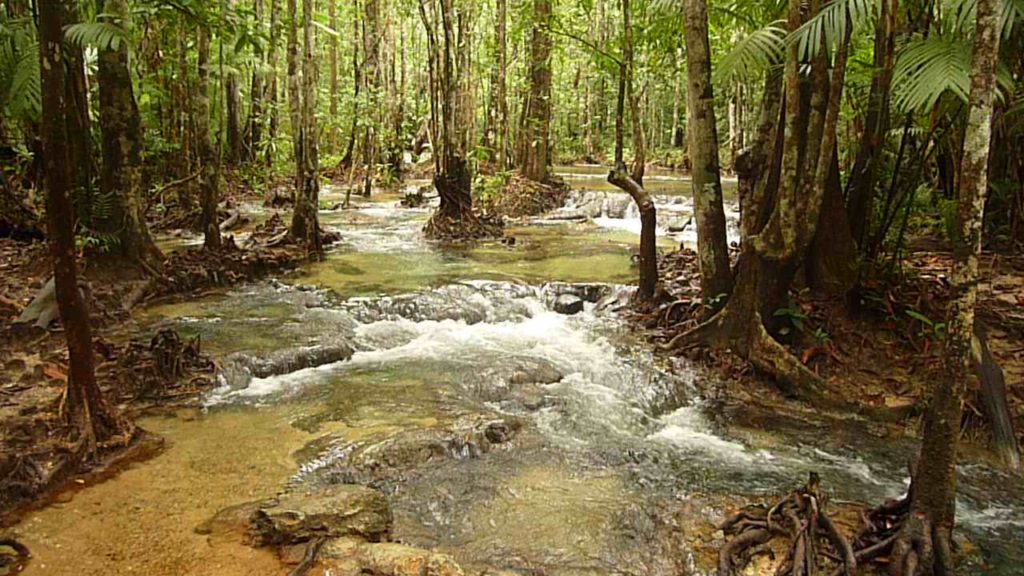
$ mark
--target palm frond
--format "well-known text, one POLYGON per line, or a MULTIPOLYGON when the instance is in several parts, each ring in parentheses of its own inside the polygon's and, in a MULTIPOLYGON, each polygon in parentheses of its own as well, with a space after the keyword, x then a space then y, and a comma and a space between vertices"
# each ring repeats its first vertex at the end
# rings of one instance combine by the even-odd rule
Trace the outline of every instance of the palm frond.
POLYGON ((782 61, 786 31, 781 27, 778 21, 768 26, 754 32, 739 40, 719 61, 714 74, 721 79, 745 80, 757 77, 766 69, 782 61))
POLYGON ((83 22, 70 25, 65 28, 65 36, 69 42, 83 46, 90 46, 102 49, 118 50, 122 42, 128 43, 128 34, 121 26, 108 21, 100 22, 83 22))
POLYGON ((876 0, 834 0, 827 4, 814 16, 786 38, 787 45, 798 44, 801 58, 808 60, 816 56, 823 40, 830 50, 834 50, 842 40, 848 29, 854 30, 874 20, 876 13, 876 0))
POLYGON ((15 118, 38 119, 42 111, 41 97, 38 42, 33 41, 19 46, 19 52, 10 54, 11 58, 8 81, 8 86, 2 103, 8 115, 15 118))
POLYGON ((945 93, 950 93, 966 102, 969 94, 971 63, 971 48, 968 42, 942 36, 934 36, 926 39, 915 39, 908 42, 899 52, 893 74, 896 106, 905 112, 912 112, 931 108, 945 93))

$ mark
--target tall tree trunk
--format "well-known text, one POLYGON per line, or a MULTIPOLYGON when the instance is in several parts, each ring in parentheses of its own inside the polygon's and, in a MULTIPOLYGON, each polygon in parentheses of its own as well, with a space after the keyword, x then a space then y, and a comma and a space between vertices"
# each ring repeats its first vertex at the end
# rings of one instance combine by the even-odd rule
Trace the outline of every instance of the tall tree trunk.
POLYGON ((358 132, 360 108, 360 96, 362 88, 362 81, 361 66, 359 61, 360 47, 360 30, 358 18, 352 18, 353 32, 351 37, 352 61, 354 94, 351 127, 345 153, 340 165, 344 167, 352 167, 354 162, 355 146, 358 132))
MULTIPOLYGON (((616 104, 616 127, 615 164, 608 176, 608 181, 629 194, 637 206, 640 213, 641 227, 639 274, 638 288, 635 297, 636 303, 641 306, 651 303, 655 297, 658 279, 656 244, 656 209, 653 199, 650 195, 628 170, 624 158, 625 120, 627 95, 633 91, 630 87, 633 45, 632 46, 631 12, 629 0, 621 0, 623 24, 623 58, 620 64, 618 94, 616 104)), ((639 112, 636 99, 629 99, 631 104, 634 128, 639 124, 639 112)))
POLYGON ((316 115, 317 89, 316 48, 313 22, 315 9, 313 0, 302 0, 303 53, 300 79, 296 0, 289 0, 289 12, 292 22, 289 34, 289 94, 296 151, 296 181, 295 204, 291 228, 291 235, 293 239, 304 244, 309 255, 315 258, 322 257, 323 249, 318 220, 319 182, 318 129, 316 115))
POLYGON ((988 163, 990 150, 1000 28, 1001 0, 977 0, 968 120, 960 169, 958 212, 960 233, 955 241, 950 288, 952 293, 944 377, 937 382, 931 398, 923 429, 923 440, 912 491, 911 512, 893 549, 892 573, 902 576, 911 576, 913 567, 919 566, 940 576, 955 574, 951 548, 951 536, 955 517, 956 463, 962 411, 971 367, 971 349, 978 289, 978 262, 981 250, 984 209, 988 185, 988 163))
POLYGON ((96 380, 89 313, 78 287, 78 273, 75 255, 74 220, 70 193, 72 185, 70 174, 67 125, 67 116, 75 113, 66 102, 66 81, 62 50, 64 9, 68 8, 67 0, 52 0, 38 4, 42 106, 42 140, 45 166, 46 205, 51 253, 53 258, 57 302, 69 350, 69 375, 62 417, 77 430, 77 455, 87 457, 94 455, 100 442, 108 441, 115 435, 124 434, 125 440, 130 439, 130 431, 120 420, 115 410, 106 403, 96 380))
MULTIPOLYGON (((163 256, 151 238, 145 219, 146 205, 143 188, 143 139, 141 118, 134 94, 128 63, 128 47, 124 41, 115 48, 107 47, 99 51, 98 73, 100 97, 100 120, 102 131, 102 152, 101 191, 107 208, 102 216, 94 221, 98 231, 115 236, 118 240, 113 252, 134 261, 150 272, 160 265, 163 256)), ((100 8, 101 13, 120 20, 126 26, 129 15, 127 3, 123 0, 106 0, 100 8)))
MULTIPOLYGON (((261 69, 261 62, 257 61, 252 74, 250 101, 250 108, 244 153, 244 157, 247 162, 255 162, 259 151, 263 147, 264 103, 266 96, 266 72, 261 69)), ((263 23, 263 0, 253 0, 253 6, 254 20, 260 27, 263 23)), ((263 52, 256 55, 262 60, 263 52)))
POLYGON ((267 81, 268 85, 267 106, 269 111, 268 126, 268 138, 271 144, 266 147, 264 163, 268 167, 272 165, 274 148, 273 141, 277 138, 279 120, 278 113, 278 59, 280 39, 280 20, 278 14, 278 0, 270 0, 270 32, 268 60, 269 77, 267 81))
MULTIPOLYGON (((337 34, 331 34, 329 40, 329 106, 330 126, 327 147, 330 152, 334 152, 338 146, 339 140, 338 123, 340 119, 338 115, 339 91, 338 61, 339 55, 339 43, 337 34)), ((330 26, 333 30, 338 31, 337 6, 337 0, 327 0, 330 26)))
POLYGON ((364 173, 363 196, 370 196, 378 158, 378 144, 377 132, 380 121, 379 107, 381 84, 380 52, 381 34, 379 16, 379 0, 364 0, 364 37, 362 74, 370 114, 365 116, 362 148, 364 173))
MULTIPOLYGON (((89 115, 89 89, 87 80, 85 58, 82 46, 67 44, 65 48, 65 65, 67 69, 66 93, 66 103, 69 108, 67 133, 69 138, 69 161, 74 168, 72 176, 76 191, 72 193, 72 198, 76 205, 79 218, 92 222, 92 209, 95 202, 95 170, 90 116, 89 115)), ((65 25, 78 22, 80 11, 75 3, 64 3, 64 7, 67 12, 64 16, 65 25)))
POLYGON ((215 152, 212 144, 210 126, 211 112, 209 78, 210 56, 210 32, 204 25, 198 29, 198 74, 195 119, 195 127, 197 144, 201 165, 200 187, 201 225, 204 236, 204 248, 215 249, 221 247, 221 239, 218 221, 217 209, 219 201, 219 157, 215 152))
POLYGON ((524 122, 521 131, 521 150, 520 169, 525 177, 538 182, 545 182, 548 178, 548 162, 550 142, 551 100, 551 85, 552 81, 551 60, 552 41, 550 34, 550 28, 552 17, 552 0, 533 0, 533 25, 530 66, 530 87, 525 104, 524 122))
POLYGON ((708 14, 706 0, 686 0, 684 10, 686 44, 687 48, 688 100, 688 119, 695 215, 697 228, 699 258, 702 280, 702 294, 705 302, 722 302, 721 296, 730 293, 732 286, 720 173, 719 146, 715 114, 708 29, 708 14))
MULTIPOLYGON (((765 108, 752 150, 739 159, 743 239, 733 289, 724 307, 706 323, 676 338, 672 346, 700 343, 728 349, 745 358, 757 369, 774 377, 779 388, 786 393, 819 405, 836 405, 816 376, 771 335, 778 327, 775 312, 785 304, 794 276, 805 260, 815 233, 824 196, 822 171, 826 169, 832 154, 829 142, 834 142, 838 109, 838 91, 841 87, 841 61, 837 58, 836 81, 830 91, 826 48, 812 61, 809 81, 801 72, 799 48, 795 43, 787 49, 784 73, 785 85, 783 122, 773 121, 780 110, 779 94, 770 81, 765 90, 765 108), (774 151, 770 154, 765 151, 774 142, 774 151)), ((818 12, 820 2, 813 0, 806 13, 801 0, 789 0, 787 26, 793 32, 818 12)))
POLYGON ((847 186, 847 206, 852 235, 862 248, 870 229, 878 166, 882 159, 881 154, 889 124, 889 110, 892 76, 895 59, 895 34, 898 15, 898 0, 880 0, 881 11, 876 28, 874 56, 874 73, 869 94, 867 112, 856 158, 847 186))

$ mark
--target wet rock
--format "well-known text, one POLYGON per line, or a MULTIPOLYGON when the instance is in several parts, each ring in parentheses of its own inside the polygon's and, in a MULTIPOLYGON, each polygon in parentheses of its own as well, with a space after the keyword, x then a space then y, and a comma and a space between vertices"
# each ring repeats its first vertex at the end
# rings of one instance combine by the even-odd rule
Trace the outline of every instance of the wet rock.
POLYGON ((476 458, 513 439, 523 426, 518 418, 505 417, 457 423, 448 429, 419 429, 402 431, 383 440, 330 447, 321 457, 305 466, 299 478, 318 484, 362 484, 379 486, 383 483, 399 478, 422 466, 440 461, 476 458))
POLYGON ((567 315, 573 315, 582 311, 584 307, 584 301, 580 298, 574 295, 566 294, 562 294, 556 298, 553 307, 556 312, 567 315))
POLYGON ((350 540, 330 540, 324 544, 319 553, 319 567, 312 573, 317 574, 339 576, 356 576, 362 574, 370 574, 378 576, 462 576, 466 572, 448 555, 395 543, 361 543, 350 540))
POLYGON ((350 359, 353 353, 353 348, 346 343, 297 348, 276 351, 265 357, 254 357, 247 354, 233 354, 227 358, 221 371, 222 376, 231 388, 244 388, 252 378, 264 378, 292 373, 307 368, 312 368, 350 359))
POLYGON ((253 541, 259 545, 285 545, 308 541, 314 538, 327 537, 358 536, 370 540, 379 540, 389 532, 392 524, 392 515, 386 499, 380 492, 364 486, 348 485, 333 485, 314 490, 287 493, 262 506, 250 516, 250 530, 253 541))

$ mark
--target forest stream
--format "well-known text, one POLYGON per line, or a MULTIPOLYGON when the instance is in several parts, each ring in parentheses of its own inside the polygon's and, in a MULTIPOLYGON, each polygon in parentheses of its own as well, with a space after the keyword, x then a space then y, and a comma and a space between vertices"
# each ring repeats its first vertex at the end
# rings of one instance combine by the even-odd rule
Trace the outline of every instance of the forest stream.
MULTIPOLYGON (((508 228, 516 243, 486 242, 458 249, 426 242, 421 231, 431 209, 401 208, 395 193, 355 199, 351 209, 321 210, 321 223, 343 236, 320 263, 305 265, 295 273, 186 301, 160 303, 139 312, 124 336, 149 334, 162 326, 202 337, 203 348, 221 364, 220 383, 204 399, 202 408, 142 419, 138 425, 166 439, 164 452, 27 516, 14 530, 34 555, 26 574, 270 575, 287 573, 273 553, 210 530, 208 521, 224 509, 272 496, 290 486, 366 481, 386 494, 394 513, 393 540, 450 554, 464 566, 491 566, 537 574, 675 574, 681 564, 694 573, 711 573, 714 565, 691 551, 692 542, 711 538, 727 507, 748 497, 786 493, 815 470, 834 499, 876 502, 904 493, 906 464, 917 452, 914 438, 891 439, 864 420, 808 414, 795 420, 716 400, 711 376, 679 359, 658 359, 617 313, 636 274, 631 261, 640 223, 629 201, 607 201, 601 170, 560 169, 575 191, 564 209, 508 228), (465 439, 481 429, 493 441, 486 453, 465 439), (352 458, 378 450, 373 465, 357 466, 352 458), (274 360, 290 357, 307 359, 297 364, 274 360), (441 445, 444 453, 421 448, 441 445)), ((982 557, 986 575, 1018 575, 1024 558, 1024 489, 1019 480, 980 465, 961 465, 957 520, 982 557)), ((648 185, 659 198, 660 242, 667 248, 691 240, 689 183, 669 173, 652 173, 648 185)), ((344 201, 341 189, 327 189, 322 206, 344 201)), ((166 238, 164 248, 190 243, 190 238, 166 238)))

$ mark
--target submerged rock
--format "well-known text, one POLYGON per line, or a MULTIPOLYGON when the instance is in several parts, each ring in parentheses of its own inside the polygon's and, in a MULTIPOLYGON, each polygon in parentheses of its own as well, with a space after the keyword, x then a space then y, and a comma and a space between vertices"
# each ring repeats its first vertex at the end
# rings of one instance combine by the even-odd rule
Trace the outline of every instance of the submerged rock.
POLYGON ((379 486, 383 483, 397 479, 428 463, 479 457, 500 445, 510 442, 522 428, 521 420, 514 418, 496 418, 458 423, 448 429, 419 429, 403 431, 382 440, 336 446, 330 448, 319 458, 304 467, 298 478, 320 484, 352 483, 379 486))
POLYGON ((364 486, 350 485, 333 485, 314 490, 287 493, 257 509, 250 518, 250 534, 257 545, 285 545, 309 541, 315 538, 328 537, 357 536, 374 541, 380 540, 389 533, 392 523, 392 515, 386 498, 378 491, 364 486))
POLYGON ((448 555, 395 543, 364 543, 350 539, 339 539, 326 542, 320 550, 318 566, 310 573, 319 575, 346 576, 357 576, 363 574, 372 574, 378 576, 463 576, 464 571, 455 560, 448 555))
POLYGON ((584 305, 584 301, 580 298, 574 295, 568 294, 562 294, 556 298, 553 307, 556 312, 567 315, 573 315, 583 311, 584 305))

